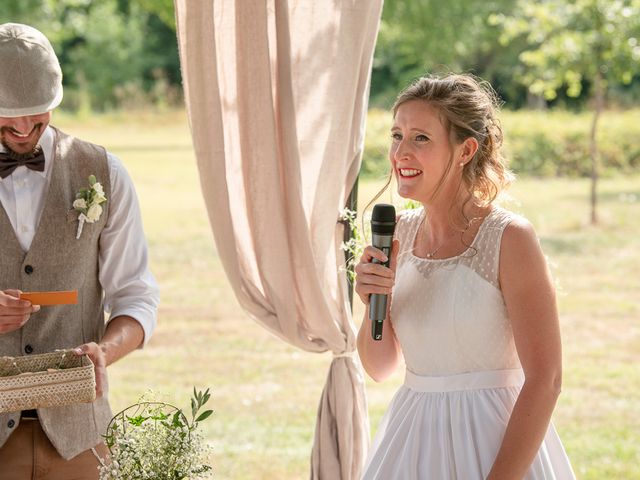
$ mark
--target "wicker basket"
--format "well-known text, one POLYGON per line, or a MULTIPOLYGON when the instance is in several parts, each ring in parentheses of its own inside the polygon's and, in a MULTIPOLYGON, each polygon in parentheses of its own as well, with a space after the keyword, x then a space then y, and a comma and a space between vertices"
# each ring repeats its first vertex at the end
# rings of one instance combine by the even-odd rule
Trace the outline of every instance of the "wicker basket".
POLYGON ((96 397, 95 390, 95 374, 93 364, 86 355, 78 356, 74 354, 72 350, 60 350, 50 353, 16 357, 0 357, 0 412, 7 412, 57 406, 94 401, 96 397))

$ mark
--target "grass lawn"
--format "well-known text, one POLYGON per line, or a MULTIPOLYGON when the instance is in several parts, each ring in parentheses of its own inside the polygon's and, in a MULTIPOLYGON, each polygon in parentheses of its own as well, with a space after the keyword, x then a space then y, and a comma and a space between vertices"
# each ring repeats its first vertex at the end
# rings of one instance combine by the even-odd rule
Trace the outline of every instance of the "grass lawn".
MULTIPOLYGON (((291 348, 256 324, 239 308, 218 259, 203 204, 186 118, 182 111, 159 114, 122 114, 82 119, 58 115, 52 123, 77 136, 104 145, 122 159, 136 183, 149 245, 152 269, 161 286, 162 300, 157 331, 145 349, 137 351, 110 368, 110 394, 115 412, 134 402, 150 388, 160 398, 186 407, 192 386, 211 387, 214 416, 202 424, 215 452, 212 461, 216 479, 307 479, 316 408, 331 359, 330 354, 310 354, 291 348)), ((507 206, 525 215, 535 224, 557 280, 564 346, 564 384, 554 419, 579 479, 640 479, 640 175, 603 180, 600 189, 602 223, 597 227, 588 227, 588 184, 586 180, 548 179, 521 179, 513 186, 507 206)), ((384 384, 367 383, 372 432, 403 377, 400 372, 384 384)), ((381 182, 363 181, 360 187, 360 206, 365 204, 381 182)), ((358 324, 363 310, 358 304, 354 315, 358 324)))

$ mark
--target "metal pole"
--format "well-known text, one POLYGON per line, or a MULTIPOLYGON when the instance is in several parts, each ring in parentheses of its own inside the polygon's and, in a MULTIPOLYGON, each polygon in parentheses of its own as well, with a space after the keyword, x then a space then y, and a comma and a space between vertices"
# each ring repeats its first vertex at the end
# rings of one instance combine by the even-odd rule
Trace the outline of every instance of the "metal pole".
MULTIPOLYGON (((350 265, 349 262, 351 253, 345 250, 345 261, 347 265, 348 272, 347 273, 348 288, 349 302, 352 313, 353 311, 353 296, 354 286, 351 280, 351 275, 355 265, 350 265)), ((352 211, 357 212, 357 201, 359 178, 359 174, 355 181, 346 203, 345 207, 352 211)), ((343 241, 346 243, 350 241, 354 237, 354 233, 350 227, 349 222, 345 221, 344 224, 345 228, 344 229, 343 241)))

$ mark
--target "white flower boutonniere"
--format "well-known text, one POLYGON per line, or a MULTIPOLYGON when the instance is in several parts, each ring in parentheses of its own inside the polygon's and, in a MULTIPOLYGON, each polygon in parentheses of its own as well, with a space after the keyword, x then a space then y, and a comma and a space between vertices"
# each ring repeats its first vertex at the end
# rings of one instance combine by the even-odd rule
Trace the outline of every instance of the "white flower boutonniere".
POLYGON ((76 195, 76 199, 73 203, 73 208, 79 212, 78 221, 79 222, 76 236, 76 240, 80 238, 83 228, 84 223, 94 223, 99 219, 103 211, 101 204, 107 201, 102 185, 96 179, 94 175, 88 176, 89 184, 89 188, 81 188, 76 195))

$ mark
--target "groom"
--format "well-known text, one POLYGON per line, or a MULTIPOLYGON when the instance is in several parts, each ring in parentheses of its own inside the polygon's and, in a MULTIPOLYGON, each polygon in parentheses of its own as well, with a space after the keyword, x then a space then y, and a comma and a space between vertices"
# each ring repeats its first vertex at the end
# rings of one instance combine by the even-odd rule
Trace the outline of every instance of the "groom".
POLYGON ((93 403, 0 414, 0 480, 24 480, 35 478, 46 480, 98 479, 98 456, 104 457, 106 449, 101 437, 112 414, 108 404, 106 367, 146 342, 155 328, 158 297, 157 285, 148 268, 147 249, 134 187, 121 162, 102 148, 68 135, 49 125, 52 110, 60 104, 63 94, 61 69, 51 44, 41 32, 27 25, 2 24, 0 30, 0 245, 0 355, 16 356, 37 354, 74 347, 77 354, 88 354, 95 366, 98 399, 93 403), (78 229, 78 211, 73 207, 77 191, 88 186, 91 175, 102 185, 105 201, 100 208, 87 212, 89 219, 78 229), (78 290, 78 305, 38 306, 19 298, 20 291, 78 290))

